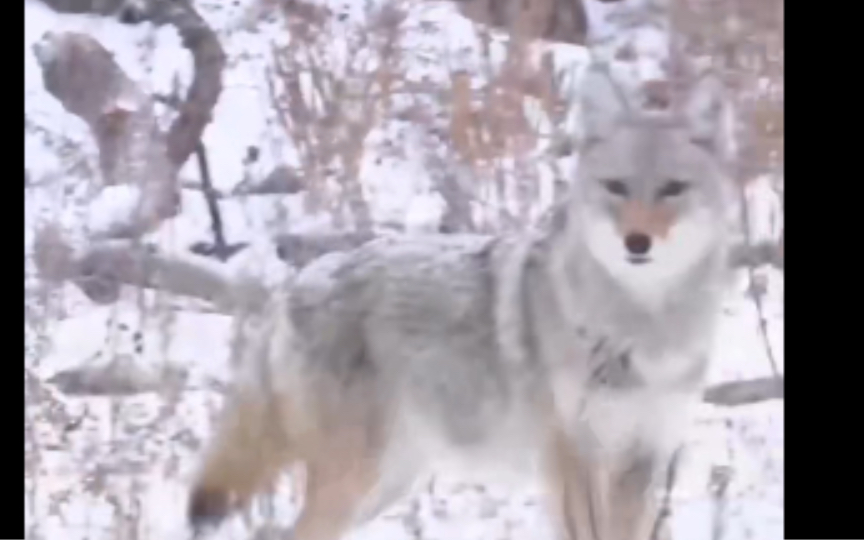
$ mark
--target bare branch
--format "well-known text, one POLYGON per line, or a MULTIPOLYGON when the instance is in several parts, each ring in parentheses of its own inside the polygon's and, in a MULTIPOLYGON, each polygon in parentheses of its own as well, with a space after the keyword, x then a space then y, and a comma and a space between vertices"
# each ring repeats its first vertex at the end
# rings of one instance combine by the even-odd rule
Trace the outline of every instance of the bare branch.
POLYGON ((582 0, 530 0, 526 2, 522 0, 454 0, 463 15, 473 21, 510 32, 517 31, 526 38, 538 38, 553 41, 585 45, 589 22, 582 0))
POLYGON ((653 525, 650 540, 658 540, 669 537, 669 520, 672 506, 671 502, 672 492, 676 483, 681 453, 681 446, 673 454, 667 466, 663 498, 658 512, 653 525))
POLYGON ((740 244, 733 247, 731 254, 731 263, 734 268, 748 268, 757 267, 763 265, 770 265, 782 270, 784 269, 784 262, 782 244, 773 242, 760 242, 753 244, 740 244))
POLYGON ((703 401, 710 404, 730 407, 751 404, 774 399, 784 399, 784 376, 774 376, 761 378, 723 383, 709 387, 703 394, 703 401))
POLYGON ((41 0, 54 10, 60 13, 70 13, 77 14, 90 13, 102 15, 108 15, 119 12, 126 4, 126 0, 41 0))
POLYGON ((42 277, 50 281, 72 281, 94 302, 102 304, 113 303, 118 299, 121 285, 128 285, 165 291, 177 295, 193 297, 210 302, 221 312, 230 313, 245 309, 256 310, 265 303, 268 295, 263 284, 252 282, 242 284, 193 262, 162 256, 143 246, 120 240, 101 243, 78 255, 70 248, 56 228, 50 227, 39 232, 34 249, 36 263, 42 277))
MULTIPOLYGON (((196 191, 203 191, 207 190, 201 181, 179 179, 179 188, 196 191)), ((210 195, 214 200, 219 200, 227 198, 229 196, 215 188, 209 189, 210 195)))
POLYGON ((284 165, 279 165, 270 172, 263 181, 257 182, 250 181, 239 184, 232 191, 232 195, 262 195, 285 194, 295 194, 305 190, 306 186, 303 180, 295 170, 284 165))
POLYGON ((83 366, 60 371, 47 380, 65 394, 77 396, 126 396, 147 393, 163 393, 167 387, 177 388, 184 385, 188 375, 187 371, 179 366, 166 365, 159 369, 145 369, 130 361, 114 361, 102 366, 83 366))
POLYGON ((138 209, 122 220, 107 225, 107 230, 94 232, 96 237, 117 238, 138 236, 151 229, 164 219, 175 214, 178 206, 174 186, 176 169, 168 160, 165 146, 154 113, 152 100, 127 76, 104 47, 88 35, 76 33, 60 33, 47 32, 34 47, 35 54, 42 67, 45 87, 70 112, 78 116, 88 124, 97 141, 104 185, 127 183, 140 188, 138 209))
POLYGON ((49 31, 33 48, 43 69, 43 76, 46 89, 57 98, 66 109, 86 122, 94 135, 99 148, 100 164, 104 185, 111 185, 128 182, 141 187, 141 211, 137 217, 130 216, 125 223, 109 225, 110 231, 96 231, 107 237, 119 237, 140 234, 171 213, 165 201, 164 185, 170 185, 174 171, 167 159, 164 145, 153 142, 158 131, 151 101, 125 74, 115 62, 112 55, 88 35, 71 33, 57 34, 49 31), (144 210, 148 202, 156 207, 144 210))
POLYGON ((94 239, 135 238, 154 229, 164 220, 174 216, 179 210, 176 173, 198 143, 221 91, 221 73, 226 59, 215 35, 187 1, 153 3, 162 7, 156 14, 165 22, 175 25, 194 59, 195 74, 185 101, 179 106, 180 113, 167 134, 162 134, 155 116, 153 99, 125 74, 109 52, 93 38, 84 34, 47 32, 33 49, 42 68, 45 87, 70 112, 78 116, 87 123, 97 142, 104 185, 129 184, 139 188, 137 207, 122 219, 93 234, 94 239))
POLYGON ((91 234, 88 241, 97 243, 78 253, 70 247, 57 227, 47 226, 37 234, 35 243, 36 263, 43 278, 59 281, 72 280, 93 302, 104 303, 116 302, 122 284, 158 289, 208 300, 224 311, 231 312, 248 299, 253 304, 266 298, 259 284, 241 294, 231 281, 189 262, 163 258, 133 242, 179 211, 177 172, 199 143, 222 88, 221 76, 226 59, 217 37, 187 1, 155 2, 151 15, 160 22, 174 25, 193 56, 194 78, 178 115, 167 133, 160 131, 154 109, 154 99, 141 90, 124 72, 105 48, 90 36, 77 33, 46 33, 33 49, 42 68, 45 87, 69 111, 87 123, 97 142, 104 185, 129 184, 137 188, 137 204, 122 218, 91 234))
POLYGON ((199 141, 196 148, 196 155, 201 176, 201 180, 203 189, 203 193, 211 219, 211 225, 214 238, 214 243, 217 254, 224 254, 227 248, 224 236, 223 226, 210 175, 209 163, 205 146, 199 141))
POLYGON ((180 35, 184 47, 189 50, 193 58, 194 76, 184 101, 179 108, 180 113, 170 127, 166 139, 170 159, 178 169, 195 150, 207 125, 212 119, 212 112, 222 91, 222 74, 226 61, 226 56, 216 34, 192 6, 188 0, 177 0, 170 2, 162 2, 165 11, 159 14, 157 22, 163 22, 173 25, 180 35))
POLYGON ((136 24, 146 21, 154 21, 172 0, 41 0, 54 10, 60 13, 83 14, 93 14, 105 16, 116 16, 119 21, 125 24, 136 24))
POLYGON ((196 254, 212 257, 224 262, 249 244, 243 242, 230 245, 226 243, 221 213, 219 209, 217 193, 212 184, 205 145, 199 141, 196 147, 196 155, 201 177, 202 192, 211 218, 211 228, 213 235, 213 243, 199 242, 189 248, 196 254))

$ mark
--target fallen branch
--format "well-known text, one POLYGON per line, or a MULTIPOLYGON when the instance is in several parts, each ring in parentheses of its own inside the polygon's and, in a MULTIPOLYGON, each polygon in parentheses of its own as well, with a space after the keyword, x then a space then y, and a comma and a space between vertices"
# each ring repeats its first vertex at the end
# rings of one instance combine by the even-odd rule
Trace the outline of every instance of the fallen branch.
POLYGON ((229 314, 241 309, 258 310, 266 301, 268 294, 264 286, 257 282, 239 283, 215 271, 210 270, 195 262, 163 256, 144 246, 125 241, 104 242, 89 248, 81 255, 76 255, 59 235, 57 229, 46 229, 41 232, 34 247, 36 262, 44 279, 55 282, 72 281, 93 301, 100 304, 111 304, 119 298, 121 286, 126 285, 163 291, 176 295, 192 297, 212 303, 218 311, 229 314))
POLYGON ((279 165, 268 174, 263 181, 258 182, 248 181, 241 182, 232 191, 232 195, 289 195, 299 193, 305 190, 306 186, 296 171, 284 165, 279 165))
POLYGON ((34 46, 34 51, 43 71, 45 89, 60 101, 64 108, 86 122, 94 136, 98 145, 103 187, 125 183, 139 188, 137 208, 122 219, 106 224, 105 230, 96 230, 93 235, 98 238, 127 238, 139 236, 166 218, 176 214, 177 202, 173 187, 176 170, 168 159, 164 138, 160 136, 152 100, 128 77, 114 60, 113 55, 88 35, 76 33, 54 33, 49 31, 34 46))
POLYGON ((731 407, 752 404, 775 399, 784 399, 784 376, 771 377, 721 383, 710 387, 703 393, 703 401, 710 404, 731 407))
POLYGON ((169 3, 160 14, 167 23, 174 24, 181 36, 184 45, 193 55, 195 71, 192 83, 177 116, 166 134, 161 132, 154 110, 154 100, 129 78, 106 49, 89 35, 71 32, 61 33, 47 32, 33 49, 42 68, 45 87, 66 109, 86 122, 97 141, 103 185, 129 184, 138 188, 136 208, 120 219, 93 233, 93 239, 137 238, 154 229, 164 220, 174 216, 180 208, 176 173, 195 149, 207 124, 222 88, 221 77, 225 56, 216 36, 187 1, 169 3))
MULTIPOLYGON (((187 0, 157 3, 160 8, 153 13, 159 22, 174 25, 194 59, 194 77, 185 98, 178 108, 179 113, 167 132, 161 131, 155 113, 155 100, 130 79, 101 44, 87 34, 47 32, 33 49, 42 68, 45 87, 66 109, 86 122, 94 136, 98 147, 103 187, 126 183, 136 188, 137 201, 122 217, 89 234, 88 241, 94 244, 79 255, 64 241, 64 236, 55 226, 44 227, 36 236, 37 253, 36 262, 40 272, 51 279, 71 280, 96 302, 104 303, 116 300, 122 283, 163 288, 170 291, 179 286, 165 276, 166 270, 153 262, 151 254, 126 242, 111 243, 120 240, 135 241, 178 212, 180 202, 177 173, 198 144, 221 92, 225 56, 217 37, 187 0)), ((214 283, 205 279, 199 286, 181 279, 181 288, 193 286, 192 296, 221 297, 223 291, 203 291, 214 283)), ((194 270, 183 266, 168 273, 189 279, 194 270)))
POLYGON ((54 385, 64 394, 72 396, 128 396, 146 393, 162 393, 168 388, 177 388, 184 386, 189 372, 180 367, 168 364, 156 369, 147 369, 137 365, 131 361, 115 361, 103 366, 87 366, 68 369, 60 371, 49 378, 48 382, 54 385))

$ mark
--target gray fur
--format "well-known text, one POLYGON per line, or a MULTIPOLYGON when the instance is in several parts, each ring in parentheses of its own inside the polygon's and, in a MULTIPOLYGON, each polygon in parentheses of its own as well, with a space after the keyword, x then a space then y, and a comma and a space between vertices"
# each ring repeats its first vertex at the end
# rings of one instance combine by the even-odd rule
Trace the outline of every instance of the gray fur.
MULTIPOLYGON (((347 253, 330 254, 308 265, 295 280, 285 299, 275 299, 272 317, 282 320, 266 334, 270 349, 266 358, 276 403, 290 400, 311 426, 338 429, 346 416, 380 460, 380 482, 357 515, 366 519, 403 493, 416 478, 447 467, 537 473, 549 463, 551 433, 560 433, 565 447, 557 466, 580 471, 561 481, 562 535, 572 540, 630 540, 646 528, 647 502, 687 423, 686 407, 700 395, 719 304, 727 281, 727 238, 721 227, 725 208, 720 170, 707 147, 692 140, 686 125, 642 121, 623 123, 621 110, 589 114, 590 146, 585 149, 570 201, 561 207, 561 216, 538 230, 511 237, 443 235, 379 238, 347 253), (621 221, 621 207, 632 202, 677 215, 671 225, 656 226, 657 258, 640 265, 628 263, 613 224, 621 221), (675 200, 658 202, 655 193, 670 178, 690 182, 690 191, 675 200), (612 177, 630 186, 630 201, 621 201, 603 191, 603 182, 612 177), (610 470, 611 500, 605 500, 598 475, 610 470)), ((306 428, 286 419, 279 425, 297 440, 306 428)))

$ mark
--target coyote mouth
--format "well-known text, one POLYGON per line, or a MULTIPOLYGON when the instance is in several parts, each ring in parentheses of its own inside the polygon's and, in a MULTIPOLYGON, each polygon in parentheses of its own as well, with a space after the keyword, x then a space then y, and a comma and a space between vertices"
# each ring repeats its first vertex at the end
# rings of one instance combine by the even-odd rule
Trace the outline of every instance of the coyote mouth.
POLYGON ((647 256, 639 255, 632 255, 628 257, 628 261, 632 264, 642 265, 650 262, 651 258, 647 256))

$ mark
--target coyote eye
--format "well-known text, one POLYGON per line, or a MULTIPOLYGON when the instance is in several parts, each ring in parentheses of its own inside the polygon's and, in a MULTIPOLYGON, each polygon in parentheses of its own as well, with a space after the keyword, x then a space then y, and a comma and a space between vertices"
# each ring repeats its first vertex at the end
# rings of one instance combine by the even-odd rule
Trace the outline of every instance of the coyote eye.
POLYGON ((683 193, 690 187, 688 183, 676 180, 669 180, 658 192, 658 198, 667 198, 679 196, 683 193))
POLYGON ((604 180, 603 184, 607 191, 612 194, 617 196, 626 197, 629 191, 626 185, 623 181, 619 180, 604 180))

